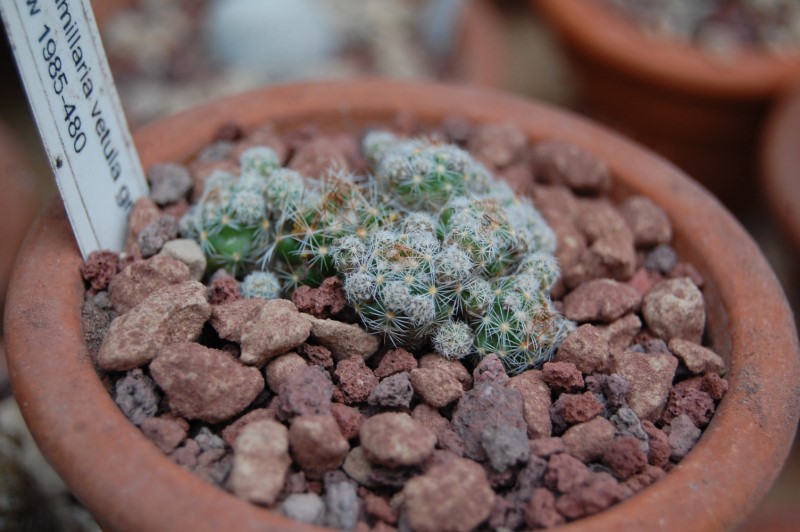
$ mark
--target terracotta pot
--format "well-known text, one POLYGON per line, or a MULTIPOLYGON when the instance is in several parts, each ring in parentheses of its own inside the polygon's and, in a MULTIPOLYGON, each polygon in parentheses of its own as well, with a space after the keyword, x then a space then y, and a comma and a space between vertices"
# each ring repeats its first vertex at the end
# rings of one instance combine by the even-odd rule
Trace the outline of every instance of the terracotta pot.
MULTIPOLYGON (((800 414, 798 387, 800 380, 800 350, 791 314, 772 272, 747 232, 712 197, 672 166, 618 135, 565 112, 505 95, 472 89, 375 80, 362 82, 290 85, 262 90, 209 104, 147 127, 134 136, 145 167, 164 160, 186 160, 212 139, 217 127, 232 120, 249 127, 270 119, 280 130, 314 123, 324 131, 362 131, 366 126, 389 122, 400 112, 409 113, 423 124, 432 125, 456 113, 476 123, 514 122, 533 140, 555 137, 580 145, 608 162, 616 177, 616 195, 645 194, 661 205, 672 219, 677 251, 705 275, 709 344, 728 360, 730 389, 694 451, 662 480, 618 506, 564 528, 568 530, 656 530, 719 530, 735 526, 752 510, 771 485, 786 458, 800 414)), ((12 382, 23 413, 41 449, 75 493, 105 528, 124 530, 295 529, 299 525, 220 491, 169 461, 121 414, 96 374, 83 343, 79 308, 85 290, 78 271, 81 260, 61 205, 54 203, 32 230, 14 274, 7 311, 8 348, 12 382)))
POLYGON ((562 40, 575 73, 587 112, 656 150, 680 166, 737 212, 744 212, 753 201, 753 193, 756 189, 756 146, 761 123, 773 98, 794 79, 800 78, 800 51, 782 56, 744 49, 724 58, 710 54, 696 47, 649 35, 599 1, 575 0, 530 0, 555 27, 562 40))

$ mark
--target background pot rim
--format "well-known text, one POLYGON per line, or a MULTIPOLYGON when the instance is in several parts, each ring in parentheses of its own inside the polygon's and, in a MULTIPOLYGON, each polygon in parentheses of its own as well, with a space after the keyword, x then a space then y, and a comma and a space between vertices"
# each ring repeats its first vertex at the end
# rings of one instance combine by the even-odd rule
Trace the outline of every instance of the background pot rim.
MULTIPOLYGON (((576 143, 609 162, 620 190, 645 194, 661 205, 672 218, 678 251, 705 273, 707 306, 716 310, 708 325, 714 348, 728 357, 730 389, 700 442, 684 461, 659 482, 616 507, 568 526, 564 529, 638 529, 719 530, 733 527, 747 515, 769 489, 787 456, 800 414, 798 391, 800 376, 800 352, 792 315, 778 282, 752 239, 712 196, 666 161, 614 133, 567 112, 500 93, 478 89, 396 81, 366 80, 362 81, 277 86, 210 103, 141 129, 134 137, 145 167, 164 160, 185 160, 211 139, 218 125, 235 120, 248 127, 270 118, 280 127, 298 126, 312 118, 341 130, 360 131, 362 125, 389 121, 399 112, 409 113, 427 124, 457 113, 475 123, 512 121, 532 139, 557 138, 576 143)), ((121 414, 93 370, 82 338, 79 309, 84 287, 78 273, 80 257, 61 207, 56 203, 38 221, 27 238, 13 275, 6 315, 10 374, 21 410, 39 446, 63 478, 104 527, 121 530, 230 529, 299 529, 299 524, 225 494, 169 461, 121 414)))
POLYGON ((707 52, 696 46, 649 34, 598 0, 530 0, 557 29, 569 44, 600 63, 611 66, 643 81, 687 92, 694 92, 733 99, 748 99, 768 96, 781 90, 800 77, 800 46, 794 51, 777 54, 743 48, 723 57, 707 52))

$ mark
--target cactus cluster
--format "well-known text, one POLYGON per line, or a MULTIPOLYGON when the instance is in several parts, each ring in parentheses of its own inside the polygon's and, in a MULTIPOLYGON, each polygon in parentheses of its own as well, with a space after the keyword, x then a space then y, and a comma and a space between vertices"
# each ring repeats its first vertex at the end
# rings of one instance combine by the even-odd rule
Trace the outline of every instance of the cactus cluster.
POLYGON ((487 170, 459 147, 418 139, 402 140, 386 132, 371 132, 364 138, 363 151, 372 175, 362 179, 337 170, 311 179, 280 167, 276 154, 266 147, 251 148, 241 155, 241 176, 216 173, 207 178, 203 198, 182 220, 183 233, 198 240, 213 268, 224 268, 234 275, 247 274, 241 288, 246 297, 275 297, 281 290, 286 294, 299 284, 316 285, 331 274, 342 277, 347 300, 369 330, 383 335, 392 345, 418 349, 430 343, 439 354, 450 359, 497 354, 511 374, 545 362, 572 325, 556 312, 547 294, 560 274, 554 255, 555 235, 529 200, 515 196, 505 183, 495 180, 487 170), (278 273, 279 284, 269 270, 278 273))

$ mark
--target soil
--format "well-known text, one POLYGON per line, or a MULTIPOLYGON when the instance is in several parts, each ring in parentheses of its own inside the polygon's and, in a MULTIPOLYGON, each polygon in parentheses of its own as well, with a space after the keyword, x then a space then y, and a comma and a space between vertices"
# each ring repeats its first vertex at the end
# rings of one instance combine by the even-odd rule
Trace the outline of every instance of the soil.
MULTIPOLYGON (((291 300, 244 299, 234 278, 220 272, 204 277, 194 254, 179 247, 167 218, 184 211, 191 194, 180 171, 161 172, 160 189, 181 190, 166 200, 140 199, 133 212, 127 254, 94 253, 81 270, 88 285, 83 312, 86 342, 122 412, 170 459, 224 490, 304 522, 350 530, 447 530, 548 528, 594 514, 627 499, 663 477, 693 449, 727 389, 724 360, 702 344, 705 322, 702 276, 671 248, 672 230, 667 215, 647 197, 631 196, 616 204, 608 196, 614 180, 604 162, 577 147, 557 141, 530 142, 510 123, 476 127, 454 116, 434 131, 425 131, 405 115, 396 121, 398 133, 429 136, 462 145, 521 193, 529 194, 558 237, 557 257, 563 274, 551 293, 557 308, 577 325, 548 363, 509 378, 497 356, 453 362, 425 349, 412 352, 385 344, 362 329, 344 302, 341 281, 331 277, 318 288, 301 288, 291 300)), ((288 166, 320 158, 314 149, 357 172, 365 162, 348 147, 359 146, 359 137, 339 134, 329 137, 312 126, 278 135, 269 124, 231 140, 218 140, 185 166, 196 188, 214 168, 209 161, 236 167, 238 148, 268 137, 288 166)))

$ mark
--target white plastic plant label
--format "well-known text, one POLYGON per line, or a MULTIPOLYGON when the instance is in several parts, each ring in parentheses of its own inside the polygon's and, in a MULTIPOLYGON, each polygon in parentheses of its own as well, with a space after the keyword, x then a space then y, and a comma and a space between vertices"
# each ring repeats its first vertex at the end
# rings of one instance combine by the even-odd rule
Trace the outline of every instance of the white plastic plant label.
POLYGON ((0 9, 33 112, 77 241, 84 258, 92 251, 100 249, 123 250, 128 216, 135 199, 147 193, 147 183, 116 91, 89 0, 0 0, 0 9))

